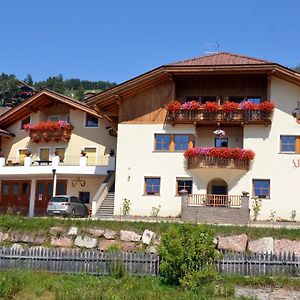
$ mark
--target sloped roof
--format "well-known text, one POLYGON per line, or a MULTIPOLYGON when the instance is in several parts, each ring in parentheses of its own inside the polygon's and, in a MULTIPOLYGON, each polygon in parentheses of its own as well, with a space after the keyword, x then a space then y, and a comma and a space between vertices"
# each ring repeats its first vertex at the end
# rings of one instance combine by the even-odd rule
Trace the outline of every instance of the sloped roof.
POLYGON ((242 55, 229 53, 225 52, 218 52, 220 53, 216 53, 208 55, 197 57, 190 59, 183 60, 169 64, 170 65, 181 65, 185 66, 192 65, 207 65, 205 66, 214 65, 238 65, 261 64, 267 64, 272 63, 272 62, 261 59, 246 56, 242 55))
POLYGON ((176 62, 164 65, 137 76, 113 87, 90 97, 87 100, 87 104, 94 107, 98 107, 102 112, 106 112, 107 116, 118 113, 121 103, 123 98, 136 93, 141 90, 167 80, 173 80, 173 76, 182 75, 205 74, 253 74, 258 73, 276 76, 300 86, 300 73, 279 64, 262 59, 224 52, 221 52, 176 62))
POLYGON ((43 89, 38 92, 23 102, 19 105, 6 112, 2 115, 0 115, 0 128, 5 129, 19 120, 21 120, 28 116, 34 111, 38 111, 41 107, 45 107, 50 104, 54 102, 59 102, 64 104, 74 109, 78 109, 85 112, 95 116, 101 119, 101 117, 93 108, 89 107, 86 103, 78 101, 72 98, 58 93, 47 89, 43 89))

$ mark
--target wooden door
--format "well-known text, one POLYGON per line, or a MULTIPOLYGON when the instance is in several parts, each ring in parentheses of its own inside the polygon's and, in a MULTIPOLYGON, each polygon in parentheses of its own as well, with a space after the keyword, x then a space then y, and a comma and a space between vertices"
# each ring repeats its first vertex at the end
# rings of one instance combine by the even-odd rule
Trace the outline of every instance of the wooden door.
POLYGON ((88 147, 87 147, 83 150, 86 152, 87 160, 87 165, 94 165, 92 166, 96 165, 96 148, 88 147))
POLYGON ((50 150, 49 148, 44 148, 40 149, 40 160, 49 160, 50 150))
POLYGON ((23 150, 19 150, 19 154, 18 161, 20 165, 24 165, 25 153, 26 155, 27 149, 21 149, 23 150))
POLYGON ((24 215, 28 215, 29 210, 30 188, 30 180, 24 180, 18 181, 12 180, 10 181, 2 181, 1 189, 0 208, 0 212, 9 212, 24 215))
MULTIPOLYGON (((35 206, 34 214, 37 215, 45 215, 47 211, 47 205, 53 194, 53 180, 38 180, 36 184, 35 206)), ((57 180, 56 193, 57 194, 61 194, 58 192, 65 192, 62 194, 66 194, 67 186, 67 180, 57 180)))

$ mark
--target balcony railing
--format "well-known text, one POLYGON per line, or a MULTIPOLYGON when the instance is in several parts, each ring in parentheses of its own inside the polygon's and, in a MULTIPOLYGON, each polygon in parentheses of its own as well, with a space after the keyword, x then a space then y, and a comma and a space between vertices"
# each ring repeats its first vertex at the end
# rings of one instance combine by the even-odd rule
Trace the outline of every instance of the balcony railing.
POLYGON ((62 129, 54 130, 50 130, 30 129, 29 131, 29 135, 31 139, 31 141, 37 143, 41 142, 45 142, 56 141, 54 142, 63 141, 69 141, 71 136, 72 130, 73 129, 67 128, 60 128, 62 129))
POLYGON ((189 169, 206 168, 221 168, 234 169, 249 170, 250 168, 250 161, 245 159, 237 159, 233 158, 227 159, 217 157, 207 156, 199 156, 197 157, 188 157, 187 160, 187 168, 189 169))
POLYGON ((167 117, 167 121, 173 125, 178 124, 189 124, 193 123, 198 124, 214 124, 218 123, 227 124, 264 124, 268 125, 271 124, 272 115, 272 111, 252 110, 247 110, 237 109, 231 112, 225 112, 222 108, 215 112, 208 111, 203 109, 196 110, 179 110, 175 112, 168 112, 167 117))
POLYGON ((191 206, 202 206, 219 207, 241 208, 241 196, 239 195, 228 195, 208 194, 190 194, 188 198, 188 205, 191 206))

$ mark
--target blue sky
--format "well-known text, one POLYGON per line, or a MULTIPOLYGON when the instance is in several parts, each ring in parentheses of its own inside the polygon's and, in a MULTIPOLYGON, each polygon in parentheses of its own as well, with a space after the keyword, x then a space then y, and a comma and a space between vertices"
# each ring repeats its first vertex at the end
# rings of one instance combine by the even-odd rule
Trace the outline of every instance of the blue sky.
POLYGON ((182 59, 204 55, 206 51, 214 51, 214 44, 219 43, 219 50, 263 58, 290 67, 300 64, 300 0, 273 1, 265 0, 238 1, 234 0, 190 0, 180 1, 162 0, 140 1, 62 0, 26 0, 10 0, 1 2, 0 53, 0 72, 16 74, 19 79, 23 79, 31 72, 34 82, 61 73, 66 78, 77 78, 91 80, 105 80, 122 82, 158 66, 182 59))

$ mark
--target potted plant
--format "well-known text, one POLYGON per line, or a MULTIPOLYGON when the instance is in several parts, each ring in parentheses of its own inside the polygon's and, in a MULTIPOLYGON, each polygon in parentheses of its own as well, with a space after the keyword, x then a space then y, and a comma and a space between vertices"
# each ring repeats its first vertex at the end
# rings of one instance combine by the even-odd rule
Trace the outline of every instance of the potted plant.
POLYGON ((86 152, 83 150, 82 149, 80 154, 82 154, 80 155, 84 157, 85 155, 86 157, 86 152))

